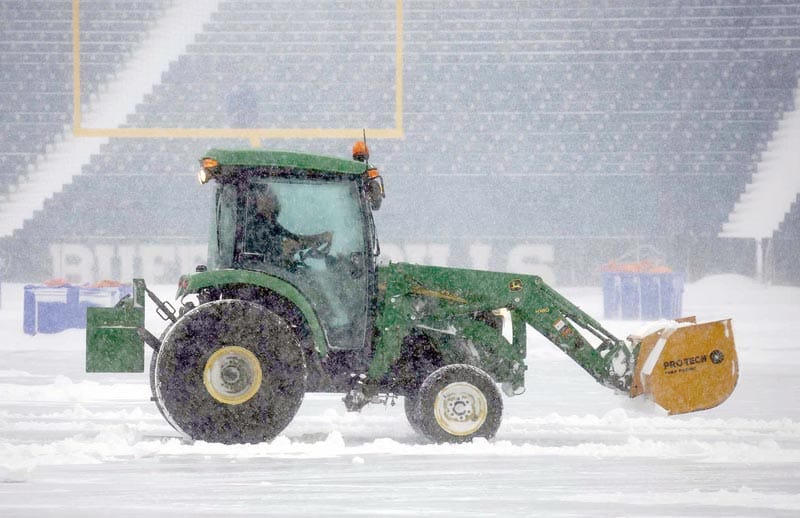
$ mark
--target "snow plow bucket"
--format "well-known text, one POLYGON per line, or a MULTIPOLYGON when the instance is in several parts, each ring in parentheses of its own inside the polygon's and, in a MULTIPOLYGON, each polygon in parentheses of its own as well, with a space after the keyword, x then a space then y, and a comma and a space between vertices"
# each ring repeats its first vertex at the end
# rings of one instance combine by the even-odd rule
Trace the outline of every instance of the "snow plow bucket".
POLYGON ((645 394, 672 415, 712 408, 726 400, 735 388, 738 378, 738 363, 730 319, 699 324, 679 322, 643 337, 641 340, 630 391, 631 398, 645 394))

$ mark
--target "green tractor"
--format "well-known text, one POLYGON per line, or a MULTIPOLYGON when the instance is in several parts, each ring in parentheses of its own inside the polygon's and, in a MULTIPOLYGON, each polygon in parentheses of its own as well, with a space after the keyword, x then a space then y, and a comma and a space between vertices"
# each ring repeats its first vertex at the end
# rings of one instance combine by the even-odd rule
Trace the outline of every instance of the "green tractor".
POLYGON ((253 443, 272 440, 291 422, 306 392, 341 392, 347 409, 356 412, 368 404, 402 396, 407 417, 413 429, 434 442, 458 442, 495 435, 502 420, 503 392, 509 397, 524 392, 527 325, 534 328, 570 357, 602 385, 633 396, 645 394, 673 414, 716 407, 733 392, 739 373, 730 320, 707 323, 675 322, 643 337, 618 338, 536 276, 406 264, 378 265, 379 247, 372 215, 384 199, 383 179, 368 161, 366 146, 359 142, 351 160, 288 152, 211 149, 201 161, 200 182, 214 184, 208 262, 178 281, 179 310, 150 292, 143 279, 135 279, 133 294, 112 308, 89 308, 87 319, 87 372, 144 372, 144 345, 153 349, 149 372, 154 402, 173 427, 193 439, 226 443, 253 443), (145 297, 150 298, 169 325, 159 338, 144 328, 145 297))

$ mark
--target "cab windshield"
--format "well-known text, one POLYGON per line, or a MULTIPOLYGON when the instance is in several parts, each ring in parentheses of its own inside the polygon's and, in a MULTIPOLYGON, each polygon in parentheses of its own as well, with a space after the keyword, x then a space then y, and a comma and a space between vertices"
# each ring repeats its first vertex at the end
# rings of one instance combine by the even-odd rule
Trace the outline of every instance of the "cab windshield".
POLYGON ((291 269, 305 267, 316 269, 324 268, 324 259, 331 255, 362 253, 364 246, 363 222, 355 183, 346 181, 326 182, 268 178, 253 180, 248 190, 245 203, 243 253, 261 255, 268 262, 291 269))

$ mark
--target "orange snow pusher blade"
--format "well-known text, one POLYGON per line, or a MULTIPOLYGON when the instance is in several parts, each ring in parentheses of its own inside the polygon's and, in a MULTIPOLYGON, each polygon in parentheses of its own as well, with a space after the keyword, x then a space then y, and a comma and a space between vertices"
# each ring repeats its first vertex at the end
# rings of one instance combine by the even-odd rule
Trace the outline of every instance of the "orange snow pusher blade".
POLYGON ((684 319, 635 341, 640 341, 630 392, 631 397, 645 394, 671 414, 686 413, 715 407, 727 399, 734 389, 738 379, 738 362, 730 319, 694 325, 693 319, 684 319))

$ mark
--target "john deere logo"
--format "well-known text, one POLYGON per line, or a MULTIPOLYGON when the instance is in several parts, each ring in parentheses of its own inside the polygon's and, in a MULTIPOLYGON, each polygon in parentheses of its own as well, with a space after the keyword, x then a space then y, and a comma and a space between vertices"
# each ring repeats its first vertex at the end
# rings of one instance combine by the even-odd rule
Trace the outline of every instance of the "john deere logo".
POLYGON ((713 350, 709 355, 711 361, 715 364, 719 364, 724 361, 724 354, 722 351, 718 350, 713 350))
POLYGON ((514 292, 522 290, 523 286, 522 280, 518 279, 513 279, 509 284, 509 290, 514 292))

